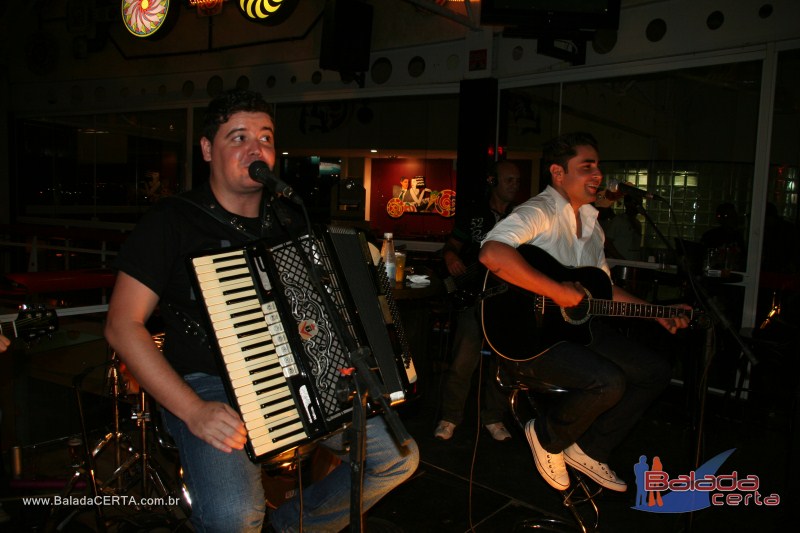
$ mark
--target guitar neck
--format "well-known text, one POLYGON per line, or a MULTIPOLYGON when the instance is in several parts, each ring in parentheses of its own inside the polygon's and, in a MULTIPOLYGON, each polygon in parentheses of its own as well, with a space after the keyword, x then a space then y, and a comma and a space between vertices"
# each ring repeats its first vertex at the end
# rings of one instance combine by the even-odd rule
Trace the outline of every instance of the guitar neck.
POLYGON ((467 265, 465 272, 457 276, 448 276, 443 280, 447 293, 449 294, 463 288, 478 279, 478 274, 482 274, 482 265, 478 262, 467 265))
POLYGON ((589 314, 597 316, 635 317, 648 318, 672 318, 679 315, 684 315, 691 319, 692 317, 692 311, 675 307, 644 303, 633 303, 614 301, 615 300, 589 298, 589 314))
POLYGON ((16 326, 16 321, 0 322, 0 334, 10 339, 18 338, 18 334, 16 326))

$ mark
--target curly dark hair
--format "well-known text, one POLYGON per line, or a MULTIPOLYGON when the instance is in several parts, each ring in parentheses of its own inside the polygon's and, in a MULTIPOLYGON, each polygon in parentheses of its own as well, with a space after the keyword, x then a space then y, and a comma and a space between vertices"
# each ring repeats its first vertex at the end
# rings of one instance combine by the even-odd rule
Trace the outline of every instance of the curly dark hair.
POLYGON ((544 168, 548 169, 553 164, 557 164, 566 170, 568 161, 577 154, 576 146, 590 146, 599 151, 597 141, 590 133, 578 131, 579 132, 565 133, 545 143, 543 150, 543 156, 544 168))
POLYGON ((263 112, 274 118, 272 106, 264 100, 260 93, 243 89, 234 89, 223 92, 209 103, 205 111, 202 122, 202 135, 213 142, 220 125, 228 121, 231 115, 238 112, 263 112))

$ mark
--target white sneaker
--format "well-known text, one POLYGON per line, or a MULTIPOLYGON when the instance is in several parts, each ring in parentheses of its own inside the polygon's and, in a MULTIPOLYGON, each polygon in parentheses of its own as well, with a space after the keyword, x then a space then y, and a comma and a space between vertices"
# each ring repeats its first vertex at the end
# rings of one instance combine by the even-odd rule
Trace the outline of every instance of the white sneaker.
POLYGON ((501 421, 496 423, 488 424, 484 426, 491 435, 494 440, 499 441, 506 441, 511 439, 512 437, 510 433, 501 421))
POLYGON ((570 481, 564 460, 563 453, 554 454, 549 452, 542 447, 534 430, 534 420, 532 419, 526 422, 525 431, 529 444, 532 449, 535 462, 537 469, 540 474, 551 487, 562 491, 567 489, 570 485, 570 481))
POLYGON ((448 440, 452 438, 453 434, 456 424, 445 420, 441 420, 438 424, 434 432, 434 437, 441 440, 448 440))
POLYGON ((574 443, 563 451, 565 462, 574 468, 590 477, 594 481, 603 487, 618 492, 625 492, 627 488, 626 482, 621 479, 610 469, 608 465, 593 459, 584 453, 576 443, 574 443))

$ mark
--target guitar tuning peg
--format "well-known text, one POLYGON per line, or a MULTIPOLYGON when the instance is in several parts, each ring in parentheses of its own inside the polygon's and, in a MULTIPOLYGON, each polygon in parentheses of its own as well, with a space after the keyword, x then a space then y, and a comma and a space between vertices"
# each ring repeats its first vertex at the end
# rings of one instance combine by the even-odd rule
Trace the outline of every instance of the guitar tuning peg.
POLYGON ((30 342, 43 335, 47 335, 52 338, 53 333, 58 329, 57 313, 51 309, 47 309, 43 304, 35 305, 22 304, 19 308, 17 319, 11 322, 9 330, 14 332, 14 336, 25 342, 29 348, 30 342))

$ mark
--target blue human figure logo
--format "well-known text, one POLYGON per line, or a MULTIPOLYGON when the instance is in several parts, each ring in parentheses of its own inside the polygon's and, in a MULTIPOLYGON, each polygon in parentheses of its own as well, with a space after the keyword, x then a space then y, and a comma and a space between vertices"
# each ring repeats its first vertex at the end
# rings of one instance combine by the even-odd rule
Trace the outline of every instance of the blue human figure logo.
POLYGON ((634 465, 635 480, 637 486, 636 503, 636 507, 645 507, 647 504, 647 492, 645 489, 645 482, 646 472, 648 472, 650 468, 645 455, 640 455, 639 462, 634 465))

